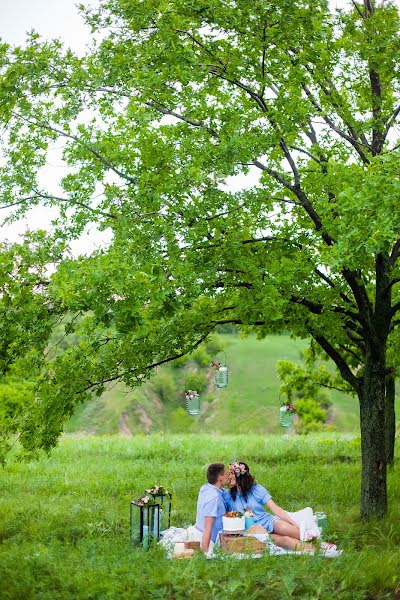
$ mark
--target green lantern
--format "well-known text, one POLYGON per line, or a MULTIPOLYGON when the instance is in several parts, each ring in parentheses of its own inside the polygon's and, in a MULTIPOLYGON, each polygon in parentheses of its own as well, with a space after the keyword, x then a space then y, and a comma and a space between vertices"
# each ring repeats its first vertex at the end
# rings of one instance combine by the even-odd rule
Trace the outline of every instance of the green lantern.
POLYGON ((150 495, 153 503, 158 503, 160 508, 158 513, 159 521, 159 536, 164 531, 170 527, 171 514, 172 502, 172 494, 164 488, 165 487, 160 485, 156 485, 146 491, 146 493, 150 495))
POLYGON ((326 515, 322 512, 316 512, 315 515, 316 522, 318 527, 320 531, 321 537, 322 538, 324 539, 328 534, 329 536, 329 523, 326 515))
POLYGON ((153 540, 158 541, 160 537, 160 527, 161 521, 160 504, 150 501, 149 497, 146 496, 138 500, 130 502, 130 538, 132 543, 137 546, 141 546, 147 550, 153 540))

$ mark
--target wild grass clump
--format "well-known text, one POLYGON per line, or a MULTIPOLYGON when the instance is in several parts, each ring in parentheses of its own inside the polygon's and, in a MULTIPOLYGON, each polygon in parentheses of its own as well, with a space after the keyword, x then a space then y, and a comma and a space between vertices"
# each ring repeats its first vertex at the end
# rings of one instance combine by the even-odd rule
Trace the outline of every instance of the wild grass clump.
POLYGON ((331 434, 318 434, 307 437, 220 436, 195 435, 134 437, 130 439, 66 436, 51 456, 29 464, 12 463, 0 472, 0 597, 5 600, 24 599, 93 599, 114 598, 176 600, 191 598, 197 600, 243 598, 249 600, 298 598, 357 599, 393 598, 400 593, 400 521, 398 514, 400 503, 400 478, 398 465, 389 472, 389 514, 384 521, 363 523, 359 519, 360 458, 359 439, 331 434), (256 560, 237 561, 230 558, 207 560, 201 554, 190 560, 168 561, 158 546, 147 551, 131 547, 129 541, 129 501, 139 496, 148 485, 162 483, 173 491, 173 525, 186 525, 194 522, 197 492, 204 479, 205 468, 210 461, 228 461, 244 458, 250 465, 258 481, 267 487, 278 504, 292 511, 310 505, 316 510, 324 510, 329 518, 332 539, 337 540, 344 552, 338 559, 303 556, 266 557, 256 560))

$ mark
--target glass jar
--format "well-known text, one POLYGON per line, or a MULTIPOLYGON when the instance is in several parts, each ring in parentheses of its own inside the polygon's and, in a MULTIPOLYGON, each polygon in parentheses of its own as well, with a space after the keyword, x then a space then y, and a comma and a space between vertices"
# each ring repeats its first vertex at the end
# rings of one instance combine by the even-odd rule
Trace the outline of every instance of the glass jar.
POLYGON ((281 427, 285 428, 289 428, 293 426, 293 413, 289 411, 286 410, 284 406, 280 406, 280 412, 279 419, 281 427))
POLYGON ((215 383, 217 388, 226 388, 228 384, 228 370, 227 366, 221 365, 218 371, 215 372, 215 383))

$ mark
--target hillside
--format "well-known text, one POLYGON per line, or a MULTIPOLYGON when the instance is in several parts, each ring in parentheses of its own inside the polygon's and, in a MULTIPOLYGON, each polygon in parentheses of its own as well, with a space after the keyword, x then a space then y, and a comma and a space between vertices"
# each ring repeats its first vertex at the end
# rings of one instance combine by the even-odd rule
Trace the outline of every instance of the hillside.
MULTIPOLYGON (((287 335, 271 336, 259 341, 254 337, 242 338, 238 335, 223 335, 222 342, 228 358, 229 374, 229 387, 225 390, 215 390, 212 375, 206 365, 199 369, 203 377, 208 376, 202 398, 202 411, 198 418, 190 417, 184 410, 184 395, 185 379, 190 373, 190 362, 185 368, 178 366, 166 366, 153 375, 152 380, 133 392, 116 385, 102 396, 80 407, 64 428, 68 432, 80 431, 99 434, 121 433, 125 435, 158 431, 178 433, 182 432, 229 433, 279 433, 278 412, 280 403, 279 392, 279 383, 274 366, 278 360, 285 359, 301 362, 301 353, 306 346, 306 342, 292 339, 287 335)), ((328 394, 333 402, 331 421, 339 431, 358 430, 358 399, 333 391, 328 394)))

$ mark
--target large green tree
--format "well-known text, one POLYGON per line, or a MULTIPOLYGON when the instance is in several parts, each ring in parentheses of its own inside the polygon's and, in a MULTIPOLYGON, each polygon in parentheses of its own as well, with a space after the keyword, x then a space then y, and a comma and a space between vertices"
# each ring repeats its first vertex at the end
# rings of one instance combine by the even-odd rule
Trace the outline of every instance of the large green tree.
POLYGON ((122 380, 129 385, 140 385, 154 366, 191 351, 220 324, 233 323, 260 336, 284 329, 315 341, 321 353, 328 355, 360 401, 362 448, 361 516, 381 516, 386 512, 385 387, 392 370, 386 349, 398 347, 397 314, 399 308, 400 192, 397 120, 400 114, 399 11, 392 2, 349 2, 347 10, 331 13, 325 0, 99 0, 94 8, 80 7, 92 29, 93 44, 84 57, 76 57, 58 42, 43 42, 32 33, 25 48, 2 47, 0 97, 6 155, 1 174, 2 204, 17 206, 17 215, 36 204, 60 207, 54 230, 62 239, 78 238, 91 223, 108 234, 108 243, 91 255, 63 261, 47 290, 64 311, 85 316, 76 320, 81 342, 46 364, 35 405, 20 437, 26 448, 49 448, 57 441, 64 419, 93 391, 100 393, 108 381, 122 380), (67 170, 56 195, 39 176, 49 147, 61 147, 67 170))

